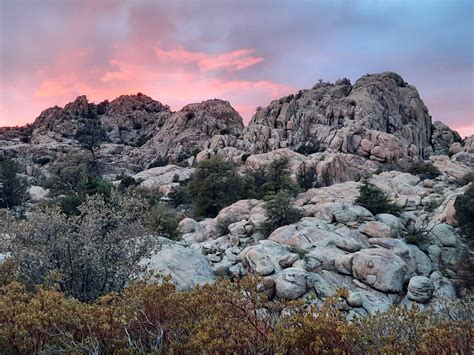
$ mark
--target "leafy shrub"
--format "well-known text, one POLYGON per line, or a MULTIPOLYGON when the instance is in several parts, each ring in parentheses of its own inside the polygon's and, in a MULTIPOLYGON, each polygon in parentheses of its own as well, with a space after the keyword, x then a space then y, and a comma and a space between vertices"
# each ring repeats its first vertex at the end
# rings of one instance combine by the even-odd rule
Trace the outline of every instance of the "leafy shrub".
POLYGON ((259 169, 249 173, 249 175, 254 181, 256 190, 258 191, 260 198, 278 193, 280 191, 285 190, 291 194, 296 194, 300 190, 298 185, 291 177, 289 169, 289 159, 285 157, 274 160, 266 169, 259 169))
POLYGON ((168 158, 160 156, 158 156, 155 160, 148 165, 148 169, 156 167, 162 167, 168 165, 169 161, 168 162, 168 158))
POLYGON ((19 175, 22 171, 20 164, 11 159, 0 160, 0 208, 17 209, 22 209, 29 198, 27 180, 19 175))
POLYGON ((66 296, 52 287, 41 286, 33 293, 29 292, 19 283, 11 283, 2 288, 0 303, 0 345, 4 353, 53 353, 58 352, 106 354, 119 353, 165 353, 308 354, 339 353, 352 354, 382 353, 393 354, 423 353, 427 354, 442 353, 467 354, 471 352, 473 327, 472 316, 473 300, 464 301, 465 305, 459 305, 460 301, 448 301, 439 305, 445 312, 439 315, 417 308, 394 307, 386 311, 348 321, 339 306, 341 298, 347 297, 347 291, 339 290, 334 297, 328 297, 320 307, 307 307, 300 301, 287 302, 280 300, 269 301, 265 294, 256 292, 258 279, 247 277, 237 282, 223 280, 187 291, 178 291, 167 279, 159 284, 133 283, 119 293, 107 295, 90 305, 66 296))
POLYGON ((63 212, 69 215, 79 214, 78 206, 85 201, 88 196, 96 195, 100 195, 107 199, 110 196, 112 188, 111 184, 103 179, 99 175, 92 172, 90 167, 85 163, 79 163, 72 161, 71 162, 59 163, 53 166, 51 170, 51 176, 46 182, 46 187, 50 188, 53 195, 57 196, 63 212))
POLYGON ((355 203, 369 210, 372 214, 387 213, 397 215, 399 215, 401 211, 401 208, 390 201, 389 197, 380 189, 371 183, 370 183, 368 178, 364 178, 362 184, 359 188, 359 195, 355 201, 355 203))
POLYGON ((407 172, 413 175, 416 175, 422 179, 433 179, 440 175, 441 175, 441 173, 438 168, 434 166, 431 162, 418 162, 413 164, 408 168, 407 172))
POLYGON ((99 119, 95 118, 89 118, 83 120, 82 126, 78 129, 75 135, 75 139, 82 145, 84 149, 90 151, 94 159, 96 158, 95 154, 95 150, 100 147, 101 143, 107 140, 106 130, 103 128, 99 119))
POLYGON ((320 151, 320 143, 317 139, 313 139, 313 140, 305 142, 298 147, 296 151, 300 154, 306 155, 310 155, 314 153, 316 153, 320 151))
POLYGON ((193 202, 195 209, 195 214, 199 216, 214 217, 223 208, 241 199, 245 199, 254 195, 254 188, 252 179, 239 175, 235 167, 231 163, 224 161, 220 156, 215 156, 210 159, 198 163, 196 170, 191 179, 187 187, 187 194, 191 202, 193 202))
POLYGON ((312 188, 318 187, 321 185, 317 177, 316 169, 314 166, 306 167, 306 163, 303 163, 300 168, 297 175, 297 181, 300 187, 305 191, 306 191, 312 188))
POLYGON ((146 237, 146 229, 142 220, 143 212, 149 208, 144 200, 131 196, 114 194, 108 202, 98 196, 89 197, 79 208, 80 215, 68 217, 56 208, 40 209, 29 214, 26 220, 17 221, 10 227, 8 232, 11 237, 11 257, 21 277, 30 287, 44 282, 52 274, 58 273, 58 283, 62 292, 84 301, 91 301, 104 294, 121 289, 139 269, 138 262, 150 249, 153 241, 146 237))
POLYGON ((280 191, 275 195, 268 201, 264 205, 266 211, 267 219, 262 226, 262 233, 267 236, 271 234, 274 230, 282 226, 288 225, 294 223, 298 222, 302 217, 302 213, 296 208, 291 205, 291 201, 290 196, 286 191, 280 191))
POLYGON ((119 176, 118 179, 120 179, 120 183, 118 187, 120 191, 126 191, 127 189, 135 187, 139 185, 140 183, 141 182, 136 180, 131 176, 119 176))
POLYGON ((454 204, 456 215, 459 225, 462 234, 470 241, 474 241, 474 184, 471 184, 465 193, 457 197, 454 204))
POLYGON ((460 182, 462 186, 466 185, 470 183, 474 183, 474 171, 471 171, 467 173, 460 179, 460 182))
POLYGON ((173 240, 177 240, 179 235, 177 229, 178 225, 178 221, 176 215, 169 209, 165 205, 160 203, 152 208, 145 218, 145 226, 149 228, 153 234, 162 236, 173 240))

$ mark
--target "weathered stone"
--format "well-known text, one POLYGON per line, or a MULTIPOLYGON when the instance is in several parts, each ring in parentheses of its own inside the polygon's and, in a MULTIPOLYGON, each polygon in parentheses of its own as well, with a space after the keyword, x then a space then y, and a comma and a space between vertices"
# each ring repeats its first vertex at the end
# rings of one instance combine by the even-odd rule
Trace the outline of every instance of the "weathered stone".
POLYGON ((433 295, 434 289, 434 285, 432 281, 428 277, 424 276, 415 276, 410 279, 408 286, 408 291, 407 295, 409 299, 420 303, 424 303, 430 300, 433 295))
POLYGON ((282 271, 278 276, 276 280, 276 296, 286 299, 294 299, 298 298, 303 295, 306 291, 306 284, 307 272, 299 268, 287 268, 282 271))

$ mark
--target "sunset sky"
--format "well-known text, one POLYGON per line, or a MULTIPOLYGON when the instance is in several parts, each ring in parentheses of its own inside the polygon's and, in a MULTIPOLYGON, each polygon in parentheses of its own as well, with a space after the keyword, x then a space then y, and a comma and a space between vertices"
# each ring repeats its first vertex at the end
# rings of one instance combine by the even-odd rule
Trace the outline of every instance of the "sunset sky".
POLYGON ((93 102, 114 98, 122 94, 144 93, 176 110, 189 103, 214 98, 228 99, 248 122, 257 106, 265 106, 273 99, 310 87, 320 79, 332 81, 346 76, 353 81, 367 73, 395 71, 417 87, 434 120, 441 120, 465 135, 474 134, 474 12, 473 1, 452 0, 412 1, 379 0, 273 1, 257 0, 250 1, 92 0, 0 0, 0 126, 22 124, 33 121, 43 109, 56 105, 62 106, 83 93, 93 102))

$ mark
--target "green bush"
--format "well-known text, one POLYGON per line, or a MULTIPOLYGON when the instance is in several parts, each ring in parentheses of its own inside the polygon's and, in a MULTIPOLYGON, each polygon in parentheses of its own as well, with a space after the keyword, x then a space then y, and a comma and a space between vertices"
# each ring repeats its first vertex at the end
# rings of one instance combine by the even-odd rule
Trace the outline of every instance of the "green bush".
POLYGON ((25 178, 24 178, 19 175, 22 171, 20 164, 11 159, 0 160, 0 208, 17 209, 22 209, 29 198, 28 189, 28 184, 25 178))
POLYGON ((75 135, 75 139, 81 144, 83 148, 91 152, 94 159, 96 158, 95 154, 95 150, 100 147, 101 143, 107 140, 106 130, 103 128, 99 119, 95 118, 87 118, 82 121, 82 125, 77 131, 75 135))
POLYGON ((413 164, 408 168, 407 172, 413 175, 417 175, 421 179, 433 179, 440 175, 441 175, 441 173, 438 168, 434 166, 431 162, 418 162, 413 164))
POLYGON ((306 191, 312 188, 318 187, 322 186, 321 185, 317 177, 316 168, 312 166, 308 167, 307 167, 305 163, 303 163, 300 168, 297 175, 297 181, 300 187, 305 191, 306 191))
POLYGON ((319 140, 315 139, 311 141, 308 141, 300 145, 296 150, 299 154, 308 155, 319 152, 320 150, 320 145, 319 140))
POLYGON ((289 194, 285 191, 280 191, 267 201, 264 206, 266 211, 267 219, 262 226, 262 233, 266 236, 268 236, 276 229, 283 226, 298 222, 302 217, 301 211, 291 205, 291 199, 289 194))
POLYGON ((177 229, 178 227, 178 221, 176 216, 173 211, 167 208, 164 204, 160 203, 152 208, 145 218, 145 226, 148 227, 153 234, 162 236, 173 240, 177 240, 179 236, 177 229))
POLYGON ((370 183, 368 178, 365 178, 359 188, 359 195, 355 201, 355 203, 369 210, 372 214, 387 213, 397 215, 399 215, 401 211, 400 207, 392 203, 387 195, 380 189, 371 183, 370 183))
POLYGON ((462 235, 472 242, 474 239, 474 184, 471 184, 465 193, 457 197, 454 204, 456 215, 462 235))
POLYGON ((466 185, 470 183, 474 183, 474 171, 469 171, 471 172, 466 173, 460 180, 461 185, 466 185))
POLYGON ((187 194, 191 202, 194 204, 196 216, 215 217, 221 209, 241 199, 255 196, 253 180, 251 178, 239 175, 233 164, 225 161, 220 156, 215 156, 210 159, 201 162, 197 165, 196 170, 191 179, 187 187, 187 194))
POLYGON ((274 195, 280 191, 284 190, 291 194, 297 194, 300 190, 298 185, 292 178, 289 169, 289 159, 285 157, 274 160, 266 169, 259 169, 249 173, 253 180, 254 181, 256 190, 260 198, 264 198, 266 196, 274 195))
POLYGON ((84 163, 77 164, 74 162, 65 162, 67 163, 58 164, 53 167, 51 171, 51 176, 46 183, 45 186, 51 189, 53 196, 57 196, 62 211, 68 215, 79 215, 78 207, 85 201, 87 196, 100 195, 107 199, 110 195, 112 189, 112 185, 103 179, 97 174, 93 173, 88 165, 84 163))

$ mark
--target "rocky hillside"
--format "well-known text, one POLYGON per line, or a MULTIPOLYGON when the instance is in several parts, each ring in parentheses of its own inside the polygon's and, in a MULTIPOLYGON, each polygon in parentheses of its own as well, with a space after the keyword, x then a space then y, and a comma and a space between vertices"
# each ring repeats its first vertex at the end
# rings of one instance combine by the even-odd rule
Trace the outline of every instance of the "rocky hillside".
MULTIPOLYGON (((359 79, 352 86, 348 79, 342 79, 333 84, 322 82, 307 90, 301 90, 296 94, 287 96, 272 102, 266 107, 257 109, 256 113, 238 140, 220 139, 218 145, 238 148, 231 154, 248 153, 262 153, 281 148, 290 148, 300 150, 341 152, 358 155, 371 160, 384 163, 394 163, 425 158, 433 154, 446 154, 449 146, 456 141, 461 141, 459 135, 440 123, 433 124, 427 108, 421 99, 415 87, 405 82, 398 74, 386 72, 379 74, 367 75, 359 79)), ((211 143, 210 148, 216 148, 211 143)))
POLYGON ((201 218, 182 208, 178 228, 180 241, 160 240, 161 246, 142 263, 154 271, 170 274, 177 285, 183 288, 213 281, 217 275, 240 277, 250 273, 262 277, 261 290, 271 297, 309 300, 315 294, 319 300, 332 294, 342 285, 350 291, 343 305, 350 315, 371 313, 394 304, 432 305, 446 297, 456 298, 455 283, 461 272, 460 261, 468 247, 460 235, 454 205, 456 197, 466 192, 469 185, 463 186, 462 181, 472 171, 474 164, 474 135, 462 141, 458 134, 440 122, 434 122, 415 87, 406 83, 398 74, 386 72, 362 77, 352 85, 346 78, 333 83, 318 83, 313 88, 273 101, 266 107, 258 109, 248 126, 244 127, 241 117, 228 102, 216 99, 188 105, 177 112, 143 94, 119 97, 111 102, 89 103, 84 95, 62 108, 55 107, 44 110, 31 127, 0 130, 0 157, 12 157, 22 162, 30 184, 31 205, 53 201, 43 182, 54 173, 59 165, 90 153, 100 177, 123 188, 125 183, 159 195, 164 203, 177 199, 176 192, 191 179, 198 163, 219 155, 239 169, 234 175, 246 176, 263 171, 280 158, 287 158, 290 176, 296 181, 300 172, 315 169, 311 179, 325 182, 322 187, 312 185, 293 197, 292 204, 303 216, 299 221, 275 229, 266 237, 262 232, 262 225, 268 218, 263 199, 243 199, 221 209, 215 218, 201 218), (371 174, 372 183, 386 193, 400 210, 399 215, 372 212, 356 203, 362 177, 371 174), (104 133, 96 144, 86 149, 79 136, 90 121, 104 133), (433 176, 406 172, 404 167, 425 159, 440 171, 433 176))

